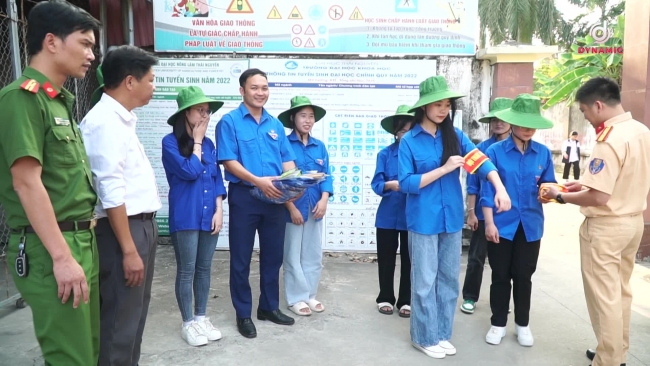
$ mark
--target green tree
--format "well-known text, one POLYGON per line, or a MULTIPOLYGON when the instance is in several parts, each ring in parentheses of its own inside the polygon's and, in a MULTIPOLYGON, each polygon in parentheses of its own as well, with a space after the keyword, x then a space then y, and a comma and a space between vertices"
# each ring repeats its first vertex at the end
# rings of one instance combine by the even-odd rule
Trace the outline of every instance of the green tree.
POLYGON ((564 51, 569 51, 575 43, 576 39, 586 37, 593 26, 598 25, 616 23, 619 15, 623 14, 625 7, 625 0, 566 0, 571 4, 580 6, 585 12, 572 19, 567 20, 559 16, 556 30, 558 43, 564 51), (586 21, 584 18, 593 13, 599 14, 599 18, 591 23, 586 21))
POLYGON ((546 44, 555 44, 556 30, 558 25, 559 13, 556 8, 553 0, 479 0, 480 34, 481 49, 486 46, 488 32, 491 43, 495 45, 511 40, 521 44, 531 44, 534 37, 538 37, 546 44))
POLYGON ((614 30, 613 36, 602 44, 596 43, 591 36, 577 38, 570 51, 560 54, 557 59, 547 61, 535 71, 535 89, 534 94, 545 100, 544 109, 549 108, 554 105, 563 102, 571 105, 575 100, 575 94, 580 85, 592 77, 601 76, 607 76, 621 83, 622 61, 623 55, 619 53, 591 53, 591 49, 622 49, 625 24, 625 17, 621 14, 613 26, 614 30), (589 52, 578 53, 581 48, 588 50, 589 52))

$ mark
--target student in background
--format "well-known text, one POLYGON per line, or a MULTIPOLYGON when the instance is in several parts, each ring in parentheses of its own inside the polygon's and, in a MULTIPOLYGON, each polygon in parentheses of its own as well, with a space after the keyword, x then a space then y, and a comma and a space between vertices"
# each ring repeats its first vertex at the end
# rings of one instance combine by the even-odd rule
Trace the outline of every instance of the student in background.
MULTIPOLYGON (((464 300, 460 307, 461 311, 467 314, 473 314, 479 297, 487 251, 487 242, 485 238, 485 223, 478 197, 481 187, 481 181, 476 174, 468 174, 466 181, 468 214, 466 223, 472 228, 473 232, 470 243, 466 273, 462 293, 464 300)), ((494 99, 490 105, 489 113, 478 120, 483 123, 489 123, 491 134, 490 138, 478 144, 477 148, 484 153, 489 146, 508 137, 511 131, 509 124, 495 117, 494 113, 509 108, 512 104, 512 99, 499 97, 494 99)))
POLYGON ((492 312, 491 327, 486 336, 486 343, 498 345, 506 334, 506 328, 511 290, 513 294, 515 319, 515 330, 520 346, 533 346, 534 340, 529 324, 529 319, 532 284, 531 279, 536 269, 544 225, 544 213, 541 204, 538 200, 539 185, 543 183, 556 183, 552 155, 549 149, 544 145, 532 140, 536 130, 552 128, 554 123, 542 116, 540 99, 528 94, 520 94, 514 101, 511 108, 495 113, 496 117, 510 124, 513 128, 510 137, 489 147, 486 154, 495 165, 510 197, 512 197, 512 208, 506 212, 496 212, 493 198, 495 190, 492 184, 483 184, 480 199, 485 218, 485 232, 488 242, 487 246, 489 263, 492 270, 492 283, 490 289, 490 304, 492 312))
POLYGON ((580 144, 578 140, 578 131, 572 131, 569 139, 568 139, 563 142, 562 149, 563 157, 562 161, 564 164, 563 179, 568 182, 571 168, 573 168, 573 174, 575 181, 579 180, 580 172, 580 144))
POLYGON ((407 105, 402 105, 397 108, 396 113, 383 119, 381 123, 382 128, 395 137, 395 142, 378 153, 375 173, 371 183, 372 190, 382 198, 377 211, 375 225, 376 229, 378 273, 379 281, 379 294, 376 300, 379 313, 393 315, 393 306, 397 306, 400 317, 409 318, 411 311, 411 300, 410 261, 408 247, 408 233, 406 225, 406 195, 400 191, 398 179, 398 155, 399 143, 404 134, 412 128, 414 113, 410 112, 411 107, 407 105), (398 247, 401 261, 399 296, 395 299, 394 286, 394 276, 398 247))
POLYGON ((398 179, 401 191, 407 193, 406 217, 409 234, 409 249, 411 260, 412 305, 411 324, 412 345, 434 359, 456 354, 456 349, 450 342, 459 289, 461 234, 464 219, 463 201, 459 167, 464 166, 470 172, 479 174, 482 179, 489 179, 496 187, 495 203, 500 210, 509 210, 510 200, 493 164, 475 146, 463 132, 453 126, 453 112, 456 108, 456 99, 463 97, 460 93, 449 90, 445 79, 442 75, 429 78, 419 85, 420 98, 411 110, 415 112, 415 126, 401 139, 398 155, 398 179))
MULTIPOLYGON (((316 298, 322 267, 322 236, 323 218, 326 212, 328 201, 333 194, 332 176, 328 176, 325 181, 308 188, 302 196, 293 202, 287 202, 286 229, 284 239, 284 256, 283 260, 285 296, 289 309, 297 315, 306 316, 324 311, 325 307, 316 298)), ((315 105, 305 96, 294 96, 290 102, 290 108, 277 116, 285 127, 293 130, 288 138, 296 159, 296 166, 304 173, 312 172, 329 174, 329 158, 327 150, 323 142, 310 136, 314 124, 323 118, 327 112, 322 108, 315 105)))
POLYGON ((216 160, 216 151, 213 142, 205 136, 211 115, 225 103, 207 98, 199 87, 192 86, 179 90, 177 98, 178 109, 167 121, 173 128, 173 132, 165 136, 162 141, 162 161, 169 186, 169 229, 175 254, 177 267, 175 285, 175 292, 183 323, 180 336, 191 346, 200 346, 221 338, 221 333, 206 316, 207 304, 210 289, 211 269, 213 257, 223 222, 223 203, 226 193, 220 168, 216 160))

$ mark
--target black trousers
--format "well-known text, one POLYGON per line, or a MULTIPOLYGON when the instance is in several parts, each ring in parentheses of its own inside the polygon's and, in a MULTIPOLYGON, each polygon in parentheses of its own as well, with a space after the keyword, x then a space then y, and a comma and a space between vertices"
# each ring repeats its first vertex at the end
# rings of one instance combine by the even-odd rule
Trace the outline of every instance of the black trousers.
POLYGON ((411 287, 410 272, 411 266, 408 245, 408 231, 403 231, 392 229, 387 229, 377 228, 377 255, 379 282, 380 292, 376 300, 377 303, 386 302, 396 306, 398 310, 404 305, 410 305, 411 301, 411 287), (396 264, 396 258, 399 246, 401 263, 399 293, 397 303, 394 292, 394 275, 396 264))
POLYGON ((568 179, 571 168, 572 167, 573 167, 573 171, 574 179, 578 181, 580 174, 580 168, 579 161, 575 161, 575 162, 568 163, 570 162, 565 163, 564 168, 563 175, 563 179, 568 179))
POLYGON ((479 219, 477 230, 473 232, 470 243, 466 273, 462 293, 464 300, 470 300, 477 302, 479 298, 482 281, 485 262, 487 251, 487 240, 485 236, 485 221, 479 219))
POLYGON ((541 240, 527 242, 521 222, 512 241, 500 236, 500 243, 495 243, 488 241, 487 248, 489 263, 492 270, 492 283, 490 289, 490 304, 492 313, 491 322, 493 326, 502 327, 506 326, 508 314, 511 289, 513 294, 515 318, 516 325, 528 327, 532 286, 531 278, 536 270, 541 240))

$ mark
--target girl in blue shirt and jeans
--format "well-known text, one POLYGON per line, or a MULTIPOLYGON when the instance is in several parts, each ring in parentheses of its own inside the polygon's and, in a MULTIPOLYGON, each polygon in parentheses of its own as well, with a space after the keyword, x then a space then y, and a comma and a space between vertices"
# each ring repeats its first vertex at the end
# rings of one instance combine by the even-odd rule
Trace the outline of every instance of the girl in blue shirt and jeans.
POLYGON ((393 314, 393 305, 399 309, 399 317, 410 318, 411 291, 410 274, 410 261, 408 249, 408 236, 405 213, 406 195, 401 192, 397 179, 399 143, 404 134, 411 129, 414 114, 408 112, 411 107, 407 105, 402 105, 397 108, 396 113, 383 119, 380 124, 387 132, 395 136, 395 142, 379 152, 374 176, 371 183, 372 190, 382 198, 377 211, 375 224, 377 240, 377 254, 379 282, 379 294, 376 300, 379 312, 388 315, 393 314), (400 250, 401 266, 399 296, 396 303, 394 291, 394 275, 396 264, 396 258, 398 246, 400 250))
POLYGON ((444 76, 434 76, 422 82, 419 88, 420 98, 410 111, 415 111, 415 126, 405 134, 400 143, 398 157, 398 178, 401 191, 407 194, 406 215, 411 263, 411 273, 412 291, 411 338, 413 346, 434 359, 456 354, 456 349, 450 342, 456 305, 459 294, 459 276, 461 252, 461 230, 464 224, 464 209, 459 167, 463 166, 471 173, 477 173, 481 178, 490 180, 496 188, 495 203, 500 210, 509 210, 510 200, 493 164, 475 146, 463 132, 453 126, 453 116, 450 112, 456 110, 456 99, 463 97, 460 93, 449 90, 444 76))
POLYGON ((221 172, 216 160, 215 147, 212 141, 205 137, 210 115, 222 107, 223 102, 215 101, 206 97, 200 88, 192 86, 179 91, 177 99, 178 110, 168 119, 168 123, 173 126, 173 132, 164 137, 162 143, 162 161, 170 188, 168 197, 169 205, 169 228, 177 262, 177 272, 175 286, 175 291, 183 322, 181 333, 183 339, 192 346, 200 346, 221 338, 221 334, 205 316, 210 286, 211 265, 223 219, 222 201, 226 194, 221 172), (194 313, 192 304, 194 297, 194 313))
POLYGON ((491 327, 486 336, 486 343, 497 345, 506 334, 506 327, 511 289, 513 294, 515 319, 515 332, 521 346, 532 346, 534 339, 529 327, 529 318, 532 284, 531 279, 536 268, 544 225, 544 216, 542 205, 537 199, 540 183, 556 183, 552 154, 546 146, 531 140, 537 129, 553 128, 553 123, 540 114, 540 99, 528 94, 520 94, 514 101, 511 108, 496 112, 495 116, 511 125, 512 132, 510 137, 489 147, 486 153, 497 168, 507 191, 512 196, 512 209, 507 212, 494 212, 494 187, 489 184, 482 185, 480 202, 484 211, 488 258, 492 272, 492 283, 490 287, 491 327))
MULTIPOLYGON (((289 309, 297 315, 308 316, 315 312, 323 312, 326 308, 316 298, 322 267, 322 220, 326 212, 328 200, 333 194, 332 177, 328 176, 324 181, 317 185, 308 188, 298 200, 284 204, 287 209, 283 265, 285 294, 289 309)), ((314 124, 325 116, 326 112, 323 108, 312 104, 308 98, 303 96, 297 96, 291 99, 291 108, 277 116, 285 127, 293 130, 288 138, 296 158, 295 165, 303 172, 329 173, 329 158, 327 150, 323 142, 314 138, 310 134, 314 124)))

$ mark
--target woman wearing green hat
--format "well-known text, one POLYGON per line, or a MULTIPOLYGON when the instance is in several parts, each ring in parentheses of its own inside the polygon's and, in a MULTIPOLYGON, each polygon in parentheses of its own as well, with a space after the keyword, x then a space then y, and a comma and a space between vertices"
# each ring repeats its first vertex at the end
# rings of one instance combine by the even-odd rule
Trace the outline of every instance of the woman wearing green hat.
MULTIPOLYGON (((475 305, 479 298, 487 249, 487 242, 485 238, 485 224, 483 214, 477 198, 480 192, 481 181, 476 174, 468 174, 466 178, 467 202, 468 211, 467 224, 472 228, 473 232, 470 243, 466 273, 462 293, 464 301, 460 307, 461 311, 467 314, 472 314, 475 309, 475 305)), ((478 144, 477 148, 484 153, 489 146, 508 137, 511 129, 509 124, 495 117, 495 112, 509 108, 512 104, 513 99, 500 97, 494 99, 490 105, 489 113, 478 120, 482 123, 489 123, 491 134, 490 138, 478 144)))
POLYGON ((165 136, 162 142, 162 161, 170 189, 168 194, 169 210, 169 229, 176 257, 177 269, 175 287, 176 296, 183 322, 181 336, 190 346, 200 346, 221 338, 221 334, 205 316, 210 286, 211 265, 223 219, 222 200, 227 197, 213 142, 205 136, 211 114, 222 107, 224 103, 207 98, 199 87, 191 86, 180 90, 177 99, 178 109, 167 121, 173 128, 173 132, 165 136))
MULTIPOLYGON (((328 200, 333 194, 333 180, 329 175, 324 181, 317 185, 308 188, 302 196, 293 202, 286 203, 287 213, 283 260, 285 295, 289 309, 297 315, 308 316, 315 312, 320 313, 326 309, 316 298, 322 267, 322 220, 326 212, 328 200)), ((322 108, 314 104, 305 96, 294 96, 290 102, 290 108, 277 116, 285 127, 293 130, 288 139, 296 157, 295 164, 303 173, 329 174, 329 158, 327 150, 323 142, 310 136, 314 124, 323 118, 327 112, 322 108)))
POLYGON ((375 224, 377 238, 377 254, 379 281, 379 294, 376 300, 379 312, 388 315, 393 314, 393 306, 397 306, 400 317, 410 318, 411 291, 410 274, 410 261, 408 249, 408 233, 406 225, 406 195, 401 192, 397 179, 398 167, 398 154, 399 142, 405 133, 409 131, 413 124, 414 113, 410 112, 411 107, 407 105, 402 105, 397 108, 396 113, 383 119, 381 123, 382 128, 395 137, 395 142, 378 153, 376 169, 371 184, 373 191, 382 198, 377 211, 375 224), (398 246, 400 250, 401 266, 399 296, 396 303, 394 291, 394 275, 398 246))
POLYGON ((504 212, 494 211, 494 188, 492 184, 482 184, 480 201, 485 218, 485 233, 488 241, 487 248, 489 262, 492 270, 492 283, 490 287, 491 327, 486 336, 486 343, 497 345, 506 334, 506 328, 511 290, 513 294, 515 319, 515 333, 521 346, 532 346, 534 340, 529 325, 529 317, 532 285, 531 278, 536 269, 544 225, 544 216, 542 205, 537 199, 540 185, 544 183, 556 183, 552 154, 546 146, 532 140, 536 130, 552 128, 554 123, 542 116, 540 99, 529 94, 521 94, 515 98, 511 108, 496 112, 495 116, 513 126, 511 136, 504 140, 489 147, 486 154, 496 166, 508 193, 513 197, 511 210, 504 212))
POLYGON ((461 242, 461 230, 464 224, 463 200, 459 169, 462 165, 468 172, 478 174, 481 178, 490 180, 496 186, 495 203, 500 210, 509 210, 510 200, 494 166, 475 146, 463 132, 453 126, 453 112, 456 108, 456 101, 462 94, 449 90, 445 78, 441 76, 434 76, 422 82, 419 89, 420 97, 411 110, 415 112, 415 126, 405 134, 400 143, 398 157, 398 177, 400 190, 407 194, 406 217, 410 245, 412 294, 411 337, 412 345, 434 359, 456 354, 456 349, 450 342, 457 299, 459 294, 459 281, 461 242))

